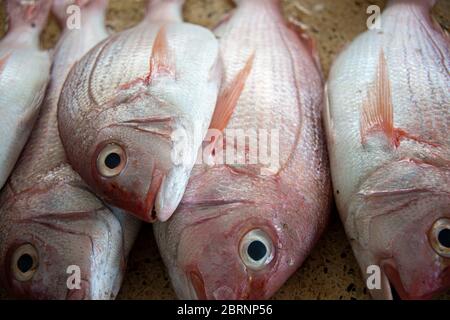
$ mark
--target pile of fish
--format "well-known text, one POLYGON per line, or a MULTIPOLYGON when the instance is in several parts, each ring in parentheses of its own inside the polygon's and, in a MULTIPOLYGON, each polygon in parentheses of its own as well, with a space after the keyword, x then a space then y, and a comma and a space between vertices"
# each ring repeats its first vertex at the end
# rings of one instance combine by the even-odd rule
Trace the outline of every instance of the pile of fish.
POLYGON ((380 269, 380 285, 368 287, 376 299, 429 299, 450 288, 450 37, 430 16, 433 0, 390 0, 381 17, 382 25, 360 35, 338 55, 325 84, 315 43, 303 30, 284 21, 279 0, 235 0, 237 7, 212 30, 182 21, 183 0, 149 0, 143 21, 131 29, 109 35, 104 24, 108 0, 6 0, 9 30, 0 43, 0 282, 15 297, 34 299, 115 299, 125 274, 127 259, 142 222, 153 223, 155 238, 177 296, 182 299, 269 299, 306 259, 327 227, 333 196, 363 275, 369 277, 368 269, 380 269), (63 29, 56 48, 48 52, 39 49, 39 37, 51 11, 63 29))

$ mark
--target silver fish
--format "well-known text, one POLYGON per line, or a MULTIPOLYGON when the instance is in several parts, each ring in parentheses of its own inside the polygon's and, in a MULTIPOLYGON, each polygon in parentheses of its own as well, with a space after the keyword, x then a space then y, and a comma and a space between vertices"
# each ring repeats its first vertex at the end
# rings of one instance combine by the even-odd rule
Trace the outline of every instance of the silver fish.
POLYGON ((167 220, 176 208, 185 190, 191 170, 213 114, 220 83, 220 71, 218 42, 210 31, 202 27, 182 22, 181 12, 183 0, 150 0, 148 13, 142 22, 135 27, 112 36, 101 45, 90 51, 71 73, 63 89, 59 106, 59 125, 64 146, 70 163, 94 191, 108 203, 128 211, 144 221, 167 220))
POLYGON ((391 299, 395 292, 403 299, 425 299, 450 288, 450 94, 450 45, 449 36, 432 20, 429 12, 435 1, 431 0, 390 0, 380 19, 381 29, 372 29, 358 36, 339 56, 333 65, 327 86, 328 107, 326 113, 327 132, 335 197, 341 218, 364 276, 371 281, 370 293, 374 298, 391 299), (379 287, 374 277, 369 278, 376 270, 380 270, 379 287))
POLYGON ((34 2, 26 2, 18 0, 7 0, 6 4, 9 20, 9 26, 7 34, 0 42, 0 134, 1 138, 0 147, 0 189, 3 187, 15 164, 29 136, 38 115, 40 106, 42 102, 49 77, 51 61, 49 52, 39 50, 39 36, 46 23, 52 0, 38 0, 34 2))
POLYGON ((104 24, 104 18, 107 0, 78 1, 80 23, 79 28, 68 28, 66 9, 75 2, 68 0, 55 0, 52 9, 64 29, 56 49, 51 75, 52 79, 46 94, 40 116, 21 157, 14 171, 0 196, 0 283, 4 286, 15 296, 36 299, 110 299, 115 297, 119 289, 124 273, 127 256, 138 230, 139 223, 127 214, 110 210, 91 192, 82 180, 67 163, 57 127, 57 103, 63 83, 72 65, 89 49, 107 36, 104 24))
POLYGON ((327 155, 321 121, 321 113, 323 98, 323 83, 312 43, 303 39, 286 25, 277 0, 241 0, 232 15, 222 22, 215 32, 219 39, 224 67, 224 80, 211 126, 213 141, 207 143, 194 169, 187 189, 179 208, 168 222, 155 224, 154 229, 159 248, 177 295, 182 299, 266 299, 272 296, 307 257, 324 229, 328 220, 331 196, 331 189, 327 155), (232 153, 241 151, 242 161, 230 162, 227 155, 231 149, 232 153), (243 149, 234 143, 235 138, 257 142, 258 148, 248 142, 243 149), (274 157, 274 161, 264 162, 260 157, 267 154, 263 148, 270 143, 270 158, 274 157), (258 162, 249 160, 258 153, 258 162), (244 137, 238 135, 239 130, 246 132, 244 137))

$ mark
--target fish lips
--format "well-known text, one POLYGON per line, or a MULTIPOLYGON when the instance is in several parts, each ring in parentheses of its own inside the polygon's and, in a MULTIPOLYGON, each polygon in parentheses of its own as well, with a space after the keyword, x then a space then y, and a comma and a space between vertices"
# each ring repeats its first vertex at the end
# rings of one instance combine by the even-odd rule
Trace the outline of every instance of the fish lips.
MULTIPOLYGON (((223 283, 217 286, 217 287, 212 294, 207 293, 204 280, 201 274, 198 269, 194 269, 188 272, 188 276, 189 290, 190 299, 203 300, 213 299, 218 300, 238 300, 249 299, 250 295, 250 281, 243 281, 241 287, 234 289, 226 283, 223 283)), ((262 295, 258 296, 255 296, 251 299, 263 299, 262 295)))
MULTIPOLYGON (((238 286, 231 284, 226 281, 217 284, 213 292, 208 292, 206 288, 204 279, 198 268, 194 268, 186 273, 187 275, 188 286, 187 299, 204 300, 214 299, 215 300, 258 300, 269 299, 278 289, 285 280, 281 281, 279 286, 272 286, 268 288, 270 282, 271 274, 269 273, 262 275, 253 274, 247 271, 242 272, 241 278, 242 278, 238 286)), ((237 277, 236 273, 233 277, 237 277)))
POLYGON ((105 188, 107 191, 100 191, 99 194, 102 195, 106 202, 110 204, 126 211, 142 221, 151 223, 157 220, 157 216, 153 208, 154 201, 161 183, 162 179, 158 178, 159 179, 153 179, 148 192, 142 196, 137 193, 131 188, 121 188, 114 182, 108 183, 109 188, 105 188))
POLYGON ((441 274, 439 278, 439 282, 434 285, 430 285, 425 282, 417 281, 415 286, 410 291, 405 287, 401 279, 401 277, 396 267, 394 262, 390 260, 387 260, 380 263, 388 281, 389 289, 386 293, 391 295, 385 298, 396 300, 398 299, 403 300, 429 300, 445 292, 450 289, 450 266, 445 269, 441 274))

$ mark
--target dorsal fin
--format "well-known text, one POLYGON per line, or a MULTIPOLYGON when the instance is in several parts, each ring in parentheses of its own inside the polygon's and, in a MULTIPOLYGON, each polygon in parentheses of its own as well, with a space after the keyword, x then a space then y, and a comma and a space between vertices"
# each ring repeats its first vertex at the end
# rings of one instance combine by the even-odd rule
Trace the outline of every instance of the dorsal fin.
POLYGON ((175 75, 175 66, 173 61, 170 56, 169 47, 167 40, 166 27, 162 26, 158 32, 154 41, 151 55, 149 63, 149 72, 146 78, 145 77, 145 82, 148 84, 159 75, 164 74, 175 75))
POLYGON ((248 59, 245 65, 236 76, 228 87, 223 90, 222 91, 217 101, 216 107, 214 112, 210 126, 211 129, 216 129, 222 131, 225 129, 231 117, 236 106, 240 96, 244 88, 247 79, 251 71, 255 55, 254 52, 248 59))
POLYGON ((387 66, 383 50, 381 50, 378 61, 378 65, 374 82, 370 87, 366 100, 363 105, 361 114, 360 125, 360 130, 362 143, 365 144, 367 135, 374 131, 383 132, 391 142, 394 142, 393 111, 391 92, 387 66))

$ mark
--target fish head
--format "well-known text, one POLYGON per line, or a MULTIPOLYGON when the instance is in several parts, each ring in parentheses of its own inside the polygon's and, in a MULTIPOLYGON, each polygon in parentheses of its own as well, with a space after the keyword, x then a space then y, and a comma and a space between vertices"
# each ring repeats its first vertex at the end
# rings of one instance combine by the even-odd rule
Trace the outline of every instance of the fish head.
MULTIPOLYGON (((391 287, 391 291, 394 295, 398 295, 402 299, 430 299, 441 293, 445 293, 450 287, 450 202, 447 198, 446 204, 443 200, 439 202, 447 206, 440 205, 434 206, 428 213, 432 218, 423 219, 407 225, 398 236, 393 239, 392 258, 381 259, 381 267, 387 278, 391 287), (434 209, 440 209, 443 214, 441 217, 435 215, 434 209)), ((435 201, 439 201, 436 197, 432 198, 435 201)))
POLYGON ((194 150, 192 132, 190 125, 195 126, 167 102, 146 94, 138 94, 138 97, 131 98, 127 94, 126 99, 114 102, 114 106, 103 109, 97 117, 98 121, 92 122, 87 128, 86 134, 91 138, 80 142, 85 153, 79 155, 79 148, 68 146, 68 155, 74 168, 95 191, 102 198, 108 203, 133 214, 140 219, 148 222, 152 222, 157 219, 161 221, 166 221, 175 210, 183 194, 189 179, 189 173, 193 165, 194 150), (154 110, 160 110, 157 115, 154 110), (185 155, 189 158, 186 162, 185 155))
POLYGON ((375 297, 392 299, 397 296, 402 299, 429 299, 450 288, 450 191, 449 187, 450 175, 446 169, 423 163, 418 163, 409 160, 395 163, 387 168, 380 170, 371 176, 360 193, 363 197, 362 205, 358 208, 361 218, 360 222, 365 221, 366 232, 360 228, 362 234, 366 234, 366 249, 373 257, 369 264, 378 266, 381 270, 384 288, 373 293, 375 297))
MULTIPOLYGON (((149 55, 148 51, 137 50, 136 57, 129 63, 130 53, 123 47, 130 44, 129 38, 140 34, 149 28, 138 27, 138 32, 131 30, 112 36, 92 50, 72 69, 64 85, 58 107, 58 122, 63 143, 69 162, 97 194, 106 202, 133 214, 138 218, 147 222, 152 222, 156 220, 165 221, 172 215, 181 200, 203 139, 208 127, 217 95, 219 80, 214 78, 205 85, 205 97, 200 99, 180 82, 171 68, 160 70, 155 78, 150 77, 157 71, 147 71, 149 55), (123 68, 111 69, 111 65, 122 65, 125 61, 130 64, 131 72, 122 72, 123 68), (201 112, 196 109, 210 111, 201 112), (80 85, 85 86, 81 91, 80 85)), ((142 46, 150 48, 150 42, 142 46)))
MULTIPOLYGON (((274 212, 273 208, 251 204, 237 203, 229 203, 212 207, 197 208, 196 215, 203 215, 202 211, 211 211, 207 218, 199 220, 182 229, 176 251, 177 255, 175 264, 168 263, 169 271, 173 285, 180 299, 232 299, 268 299, 278 290, 287 279, 299 266, 306 256, 302 250, 298 250, 300 238, 300 233, 290 229, 286 221, 279 220, 274 212)), ((189 214, 183 207, 181 212, 177 211, 171 219, 177 219, 178 214, 189 214)), ((178 223, 170 219, 170 223, 178 223)), ((309 228, 305 225, 304 231, 309 228)))
POLYGON ((116 235, 121 233, 120 224, 109 210, 85 188, 78 185, 60 184, 48 185, 44 188, 34 188, 8 198, 2 205, 1 213, 0 258, 0 282, 16 297, 30 299, 110 299, 116 296, 119 289, 125 261, 122 255, 122 237, 116 235))

